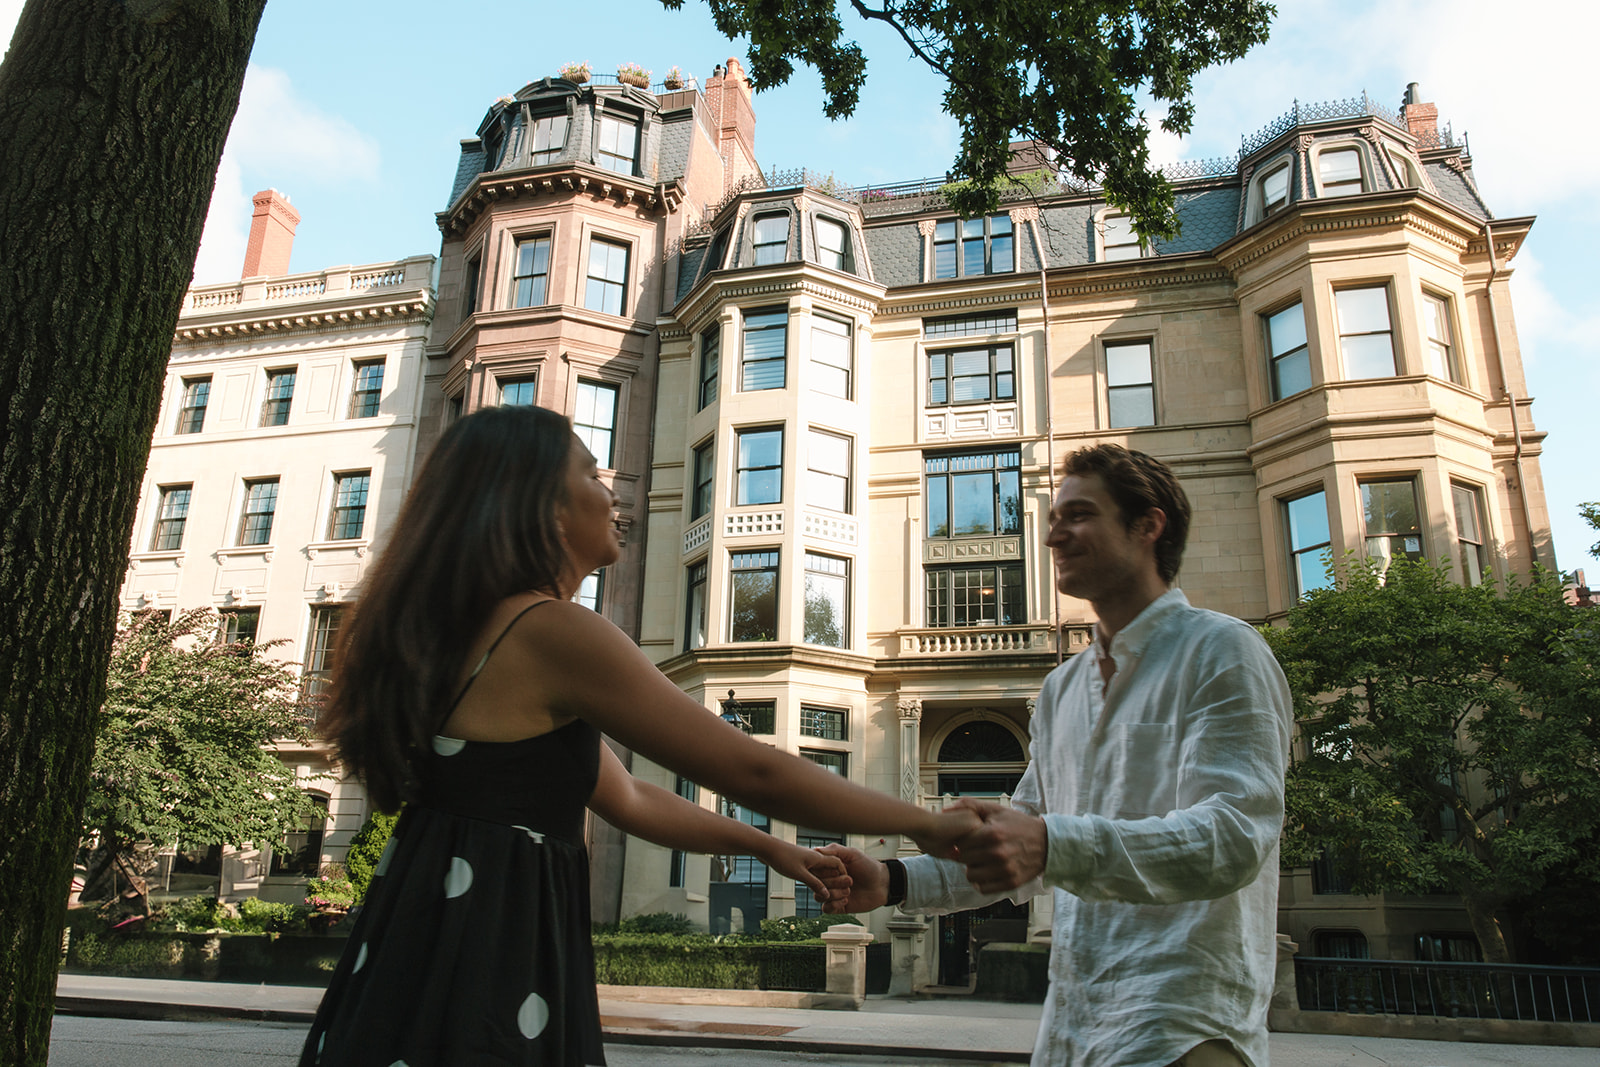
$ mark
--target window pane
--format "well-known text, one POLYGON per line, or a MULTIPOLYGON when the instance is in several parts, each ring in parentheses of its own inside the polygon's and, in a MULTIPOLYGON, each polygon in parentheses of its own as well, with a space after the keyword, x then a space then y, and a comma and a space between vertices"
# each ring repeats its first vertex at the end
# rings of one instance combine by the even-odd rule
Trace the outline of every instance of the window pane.
POLYGON ((1021 533, 1020 475, 1017 470, 1003 470, 997 472, 998 503, 1000 512, 999 521, 999 529, 1001 533, 1021 533))
POLYGON ((567 115, 541 117, 535 121, 532 148, 532 165, 540 165, 554 162, 559 158, 561 151, 565 144, 568 122, 567 115))
POLYGON ((1309 352, 1303 349, 1293 354, 1277 361, 1274 366, 1274 375, 1276 387, 1276 398, 1281 399, 1309 389, 1312 384, 1309 363, 1309 352))
POLYGON ((845 709, 820 707, 801 705, 800 731, 802 735, 834 740, 847 740, 847 713, 845 709))
POLYGON ((1387 333, 1346 336, 1341 339, 1345 376, 1351 380, 1390 377, 1395 375, 1395 363, 1390 337, 1387 333))
POLYGON ((957 276, 955 246, 953 242, 940 244, 936 242, 934 249, 934 278, 939 279, 952 278, 957 276))
POLYGON ((623 313, 629 249, 625 246, 594 238, 591 242, 585 301, 585 308, 619 315, 623 313))
POLYGON ((804 642, 839 648, 847 646, 847 630, 848 566, 845 560, 807 554, 804 594, 804 642))
POLYGON ((369 471, 356 473, 336 475, 334 505, 330 520, 329 540, 335 540, 361 538, 363 531, 370 479, 369 471))
POLYGON ((706 626, 707 620, 707 564, 702 561, 691 566, 688 571, 688 602, 686 624, 686 651, 702 647, 706 644, 707 636, 706 626))
POLYGON ((952 479, 952 505, 954 513, 953 536, 962 536, 994 533, 995 489, 993 474, 987 472, 971 474, 955 474, 952 479))
POLYGON ((980 236, 974 237, 964 237, 962 244, 962 258, 961 271, 963 275, 972 276, 985 274, 985 256, 984 241, 981 235, 982 220, 970 220, 963 225, 968 229, 976 223, 980 236))
POLYGON ((530 406, 536 404, 536 381, 532 378, 526 379, 509 379, 500 381, 501 393, 501 404, 505 406, 530 406))
POLYGON ((1270 316, 1268 320, 1272 355, 1278 356, 1307 343, 1305 320, 1302 305, 1298 302, 1270 316))
POLYGON ((1339 330, 1341 334, 1384 332, 1390 330, 1390 321, 1386 286, 1340 290, 1335 293, 1339 330))
POLYGON ((1288 188, 1289 168, 1285 166, 1275 170, 1264 178, 1262 184, 1262 194, 1265 211, 1269 213, 1276 208, 1284 205, 1288 197, 1288 188))
POLYGON ((1004 273, 1011 272, 1014 268, 1013 239, 1010 235, 993 237, 991 245, 991 273, 1004 273))
POLYGON ((1361 170, 1358 152, 1354 148, 1322 152, 1318 158, 1319 172, 1325 191, 1360 191, 1361 170), (1329 185, 1341 185, 1354 182, 1354 189, 1328 190, 1329 185))
POLYGON ((825 219, 817 219, 815 228, 819 262, 823 265, 841 270, 846 269, 846 234, 844 226, 837 222, 825 219))
POLYGON ((755 265, 762 265, 785 262, 787 258, 787 246, 790 218, 787 214, 758 217, 754 224, 754 241, 755 265))
POLYGON ((1324 493, 1318 492, 1288 502, 1286 506, 1288 515, 1291 547, 1298 551, 1305 548, 1328 543, 1330 533, 1324 493))
POLYGON ((1106 345, 1107 379, 1108 385, 1112 387, 1152 383, 1151 358, 1151 349, 1148 342, 1134 344, 1106 345))
POLYGON ((736 553, 732 560, 732 604, 730 635, 731 641, 771 641, 777 639, 777 552, 772 552, 736 553))
POLYGON ((1109 393, 1109 426, 1113 428, 1150 426, 1155 424, 1152 388, 1148 386, 1113 388, 1109 393))
POLYGON ((617 387, 595 382, 579 381, 577 388, 573 418, 574 431, 589 449, 601 467, 611 469, 615 464, 613 450, 615 417, 618 395, 617 387))
POLYGON ((1413 559, 1422 558, 1422 547, 1414 483, 1409 479, 1404 481, 1363 483, 1361 487, 1365 521, 1367 555, 1386 562, 1398 556, 1413 559))
POLYGON ((928 476, 927 483, 927 537, 949 537, 949 518, 948 479, 945 475, 928 476))
POLYGON ((546 301, 546 291, 550 240, 546 237, 539 237, 518 242, 513 301, 513 307, 530 307, 543 305, 546 301))
POLYGON ((740 433, 738 439, 737 505, 776 503, 781 500, 783 435, 781 430, 740 433))
POLYGON ((812 388, 816 391, 848 399, 850 395, 850 370, 852 361, 850 324, 818 316, 813 321, 812 336, 812 388))

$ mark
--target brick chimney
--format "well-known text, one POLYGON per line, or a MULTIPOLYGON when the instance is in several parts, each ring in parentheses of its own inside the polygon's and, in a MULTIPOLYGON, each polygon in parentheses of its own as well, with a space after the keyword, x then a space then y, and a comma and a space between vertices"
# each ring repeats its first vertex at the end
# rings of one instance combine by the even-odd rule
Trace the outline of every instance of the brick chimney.
POLYGON ((241 278, 287 275, 293 241, 300 216, 291 206, 288 197, 273 188, 256 193, 253 197, 254 211, 241 278))
POLYGON ((1417 141, 1420 148, 1436 147, 1439 142, 1437 123, 1438 110, 1434 104, 1421 102, 1419 84, 1414 82, 1407 85, 1402 111, 1402 115, 1408 130, 1417 141))
POLYGON ((719 65, 705 85, 704 96, 717 131, 717 148, 725 167, 725 187, 730 186, 746 174, 758 170, 754 149, 755 117, 750 86, 738 59, 729 57, 725 67, 719 65))

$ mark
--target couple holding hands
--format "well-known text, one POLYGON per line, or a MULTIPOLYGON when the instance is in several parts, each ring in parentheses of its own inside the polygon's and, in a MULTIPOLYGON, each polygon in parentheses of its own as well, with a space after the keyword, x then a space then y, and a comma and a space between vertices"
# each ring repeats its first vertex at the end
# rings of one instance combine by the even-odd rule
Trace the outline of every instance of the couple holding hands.
POLYGON ((749 738, 682 693, 613 624, 569 600, 585 575, 619 558, 614 496, 564 416, 539 408, 495 408, 458 420, 430 454, 342 634, 323 729, 346 772, 358 775, 377 809, 405 809, 304 1046, 303 1065, 604 1064, 589 928, 585 808, 628 833, 683 851, 749 854, 811 887, 829 914, 891 906, 931 914, 1054 893, 1051 982, 1033 1063, 1055 1067, 1266 1066, 1266 1012, 1276 968, 1277 855, 1290 724, 1288 688, 1264 641, 1242 621, 1192 607, 1173 585, 1187 534, 1190 506, 1170 468, 1143 454, 1104 444, 1068 456, 1046 536, 1060 592, 1089 601, 1098 619, 1093 650, 1074 656, 1045 679, 1032 723, 1031 761, 1009 807, 965 797, 935 815, 749 738), (905 834, 927 854, 883 862, 844 845, 805 850, 632 777, 601 734, 702 785, 783 822, 875 837, 905 834))

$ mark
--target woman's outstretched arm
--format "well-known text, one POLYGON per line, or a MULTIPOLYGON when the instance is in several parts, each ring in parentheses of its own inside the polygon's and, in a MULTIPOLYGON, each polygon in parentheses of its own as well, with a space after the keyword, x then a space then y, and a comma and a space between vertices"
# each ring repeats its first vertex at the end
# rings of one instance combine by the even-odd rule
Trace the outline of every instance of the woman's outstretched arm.
POLYGON ((938 815, 880 792, 857 785, 815 764, 757 741, 724 722, 674 686, 619 629, 599 615, 578 605, 561 601, 530 615, 512 631, 540 672, 539 683, 553 713, 583 718, 634 751, 699 783, 767 815, 798 825, 871 835, 906 834, 931 854, 953 856, 958 840, 981 824, 971 812, 938 815))
POLYGON ((740 821, 707 810, 682 797, 633 777, 607 745, 602 744, 599 780, 589 802, 590 809, 615 827, 665 847, 713 855, 753 855, 782 875, 806 883, 820 901, 847 897, 851 883, 841 859, 789 843, 740 821))

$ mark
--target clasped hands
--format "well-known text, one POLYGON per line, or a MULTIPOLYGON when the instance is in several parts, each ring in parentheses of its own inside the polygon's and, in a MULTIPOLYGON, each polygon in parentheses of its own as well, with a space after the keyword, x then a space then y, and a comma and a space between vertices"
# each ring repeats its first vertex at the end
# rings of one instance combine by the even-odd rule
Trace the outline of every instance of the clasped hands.
MULTIPOLYGON (((959 798, 931 819, 929 827, 912 837, 926 853, 963 863, 968 881, 981 893, 999 893, 1022 886, 1043 874, 1048 850, 1046 825, 1040 817, 977 798, 959 798)), ((859 850, 840 845, 827 845, 818 851, 841 862, 849 877, 827 879, 828 899, 817 893, 827 914, 846 914, 870 911, 887 903, 887 866, 859 850)))

